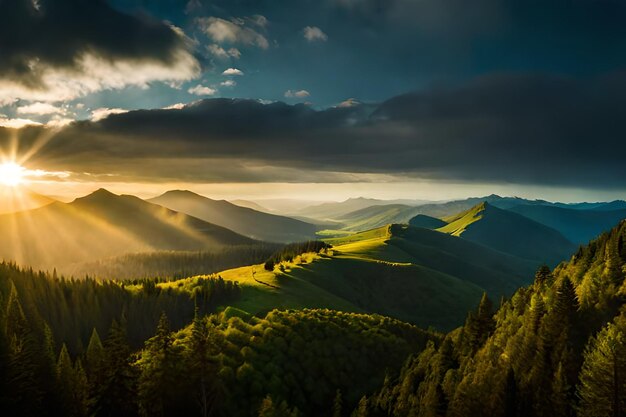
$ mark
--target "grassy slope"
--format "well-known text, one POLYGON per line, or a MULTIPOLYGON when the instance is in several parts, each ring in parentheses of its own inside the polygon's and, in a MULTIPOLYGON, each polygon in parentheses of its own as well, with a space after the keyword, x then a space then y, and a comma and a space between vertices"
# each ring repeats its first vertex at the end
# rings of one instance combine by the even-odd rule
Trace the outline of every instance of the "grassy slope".
MULTIPOLYGON (((380 313, 412 322, 421 326, 432 325, 440 329, 450 329, 462 323, 467 311, 474 307, 486 287, 495 296, 511 292, 531 278, 535 265, 472 243, 431 230, 393 225, 327 241, 334 246, 329 254, 305 254, 303 263, 299 258, 290 263, 284 263, 284 273, 277 268, 272 272, 264 271, 262 264, 224 271, 220 274, 223 278, 240 282, 244 297, 233 306, 257 315, 273 308, 329 308, 347 311, 380 313)), ((177 282, 162 285, 179 285, 177 282)))
POLYGON ((461 236, 465 239, 476 242, 497 250, 523 258, 553 265, 568 259, 576 249, 574 244, 570 242, 562 235, 558 231, 513 212, 500 209, 483 202, 463 213, 443 219, 449 223, 437 231, 457 236, 461 236))

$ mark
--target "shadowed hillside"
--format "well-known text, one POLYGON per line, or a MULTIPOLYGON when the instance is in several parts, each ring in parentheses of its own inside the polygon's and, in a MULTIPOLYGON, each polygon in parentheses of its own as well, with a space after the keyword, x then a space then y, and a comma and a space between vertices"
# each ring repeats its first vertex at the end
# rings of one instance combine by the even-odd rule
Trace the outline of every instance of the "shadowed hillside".
POLYGON ((306 240, 314 238, 317 229, 315 225, 287 217, 275 215, 236 205, 224 200, 213 200, 191 192, 178 190, 169 192, 148 201, 198 218, 211 223, 222 226, 249 237, 260 240, 276 242, 290 242, 306 240))
POLYGON ((416 227, 420 227, 430 229, 437 229, 443 227, 448 223, 440 219, 421 214, 418 215, 410 219, 408 223, 412 226, 416 227))
POLYGON ((557 231, 518 214, 497 208, 488 203, 484 202, 463 213, 444 219, 449 224, 437 230, 446 233, 479 243, 497 250, 523 258, 533 260, 552 265, 568 259, 577 247, 557 231))

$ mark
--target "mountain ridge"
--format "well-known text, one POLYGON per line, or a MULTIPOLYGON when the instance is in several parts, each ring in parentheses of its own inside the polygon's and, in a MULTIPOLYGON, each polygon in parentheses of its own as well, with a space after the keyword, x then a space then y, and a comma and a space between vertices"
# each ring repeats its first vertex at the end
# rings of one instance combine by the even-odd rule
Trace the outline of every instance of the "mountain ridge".
POLYGON ((259 211, 246 207, 242 207, 225 200, 214 200, 188 190, 171 190, 159 196, 146 200, 148 201, 201 219, 205 221, 225 227, 243 235, 259 240, 288 243, 289 242, 308 240, 314 239, 318 227, 300 220, 259 211))

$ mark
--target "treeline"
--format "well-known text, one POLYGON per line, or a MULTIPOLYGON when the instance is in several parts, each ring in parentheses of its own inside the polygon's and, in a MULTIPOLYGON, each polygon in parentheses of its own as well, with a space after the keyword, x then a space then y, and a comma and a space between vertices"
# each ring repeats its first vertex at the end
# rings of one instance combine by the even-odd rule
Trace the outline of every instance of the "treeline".
POLYGON ((381 391, 365 400, 368 416, 500 416, 513 417, 626 416, 626 221, 619 226, 579 250, 570 263, 561 265, 552 272, 546 266, 537 272, 533 285, 520 290, 494 314, 489 299, 483 298, 477 312, 471 313, 463 327, 449 334, 439 346, 431 345, 407 363, 396 380, 388 380, 381 391))
POLYGON ((266 259, 265 265, 265 269, 272 271, 274 266, 282 262, 292 262, 296 257, 306 253, 318 253, 321 251, 331 248, 331 245, 321 241, 315 240, 313 241, 300 242, 288 244, 279 250, 273 253, 270 257, 266 259))
POLYGON ((161 313, 166 312, 175 330, 181 328, 191 322, 196 306, 203 314, 215 311, 217 306, 232 303, 240 297, 241 291, 237 284, 214 276, 195 278, 183 288, 158 286, 158 280, 147 279, 135 281, 136 285, 127 285, 123 282, 111 281, 101 281, 89 278, 78 280, 59 277, 54 273, 50 274, 31 270, 23 270, 10 263, 0 263, 0 311, 5 311, 11 294, 18 299, 25 316, 37 334, 42 335, 44 327, 49 327, 57 341, 66 344, 72 353, 82 352, 94 328, 101 334, 106 334, 114 319, 126 316, 130 344, 136 348, 152 335, 161 313))
POLYGON ((204 251, 195 252, 181 251, 160 251, 130 254, 66 267, 63 271, 65 275, 80 278, 87 276, 97 278, 121 280, 143 278, 155 278, 178 279, 198 275, 205 275, 241 266, 263 263, 283 245, 267 243, 267 244, 236 246, 225 248, 221 250, 208 252, 204 251))

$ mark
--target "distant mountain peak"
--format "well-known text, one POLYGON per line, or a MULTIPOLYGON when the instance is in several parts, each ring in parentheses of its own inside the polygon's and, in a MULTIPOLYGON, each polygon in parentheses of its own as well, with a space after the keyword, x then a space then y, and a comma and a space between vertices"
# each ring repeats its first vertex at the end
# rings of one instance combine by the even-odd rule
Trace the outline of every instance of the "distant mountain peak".
POLYGON ((117 197, 119 196, 115 194, 104 188, 100 188, 91 193, 82 197, 77 198, 76 200, 80 200, 98 198, 104 198, 117 197))
POLYGON ((159 196, 154 198, 171 197, 176 197, 189 198, 216 201, 204 196, 189 190, 184 190, 179 189, 175 190, 171 190, 167 191, 159 196))
POLYGON ((189 190, 175 189, 177 190, 169 190, 162 194, 163 196, 168 195, 191 195, 198 196, 200 195, 196 193, 189 190))
POLYGON ((346 202, 350 201, 354 202, 359 201, 372 201, 377 199, 368 198, 361 196, 357 197, 351 197, 344 201, 346 202))
POLYGON ((90 195, 116 195, 105 188, 99 188, 99 189, 95 191, 90 195))

